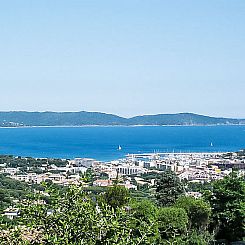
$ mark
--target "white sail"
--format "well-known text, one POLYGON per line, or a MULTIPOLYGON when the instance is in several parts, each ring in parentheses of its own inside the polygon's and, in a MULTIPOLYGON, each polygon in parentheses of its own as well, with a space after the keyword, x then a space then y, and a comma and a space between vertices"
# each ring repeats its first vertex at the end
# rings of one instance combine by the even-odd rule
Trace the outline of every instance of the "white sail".
POLYGON ((123 149, 122 148, 119 144, 118 149, 119 150, 123 149))

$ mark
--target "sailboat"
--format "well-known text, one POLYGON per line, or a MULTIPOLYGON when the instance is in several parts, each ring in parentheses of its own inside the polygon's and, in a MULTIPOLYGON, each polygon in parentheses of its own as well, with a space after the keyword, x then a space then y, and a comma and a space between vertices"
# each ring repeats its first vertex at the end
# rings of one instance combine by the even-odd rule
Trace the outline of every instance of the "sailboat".
POLYGON ((210 146, 213 147, 213 143, 211 142, 210 146))
POLYGON ((122 148, 119 144, 118 149, 119 151, 123 149, 122 148))

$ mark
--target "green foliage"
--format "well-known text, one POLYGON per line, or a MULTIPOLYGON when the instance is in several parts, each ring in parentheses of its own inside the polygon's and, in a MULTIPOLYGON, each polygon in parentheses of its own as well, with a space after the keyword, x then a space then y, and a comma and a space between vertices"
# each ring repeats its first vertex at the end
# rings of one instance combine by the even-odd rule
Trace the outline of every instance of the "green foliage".
POLYGON ((6 164, 6 167, 15 168, 19 168, 19 172, 24 173, 35 173, 39 174, 43 172, 44 171, 40 168, 43 167, 47 167, 53 165, 54 165, 58 167, 64 167, 68 164, 68 160, 56 159, 37 159, 30 157, 15 157, 11 155, 0 155, 0 164, 6 164))
MULTIPOLYGON (((63 190, 51 184, 43 183, 43 188, 45 188, 48 195, 48 202, 44 205, 42 193, 37 193, 24 199, 20 207, 21 215, 16 221, 17 226, 4 227, 2 223, 2 231, 0 231, 0 244, 27 245, 35 244, 52 245, 79 245, 83 244, 94 245, 112 244, 131 245, 142 244, 146 245, 163 244, 177 244, 182 245, 208 244, 208 235, 205 231, 201 232, 196 232, 192 229, 188 229, 188 216, 186 210, 192 210, 188 205, 193 206, 192 202, 186 202, 178 200, 176 205, 180 204, 186 208, 172 207, 157 207, 154 203, 149 200, 131 200, 127 207, 125 202, 112 207, 106 203, 104 198, 101 199, 101 194, 95 196, 88 192, 84 192, 83 187, 70 186, 63 190)), ((115 195, 110 201, 118 198, 118 193, 125 197, 124 189, 120 186, 115 186, 107 189, 108 197, 115 195)), ((128 197, 122 200, 128 201, 128 197)))
POLYGON ((91 194, 96 195, 103 194, 107 189, 107 187, 95 186, 89 186, 87 187, 83 187, 83 191, 91 194))
MULTIPOLYGON (((19 232, 18 239, 18 244, 28 244, 67 245, 87 245, 110 244, 129 245, 143 244, 148 245, 157 243, 154 235, 153 224, 143 222, 136 228, 136 221, 135 217, 127 212, 122 208, 112 209, 104 203, 98 204, 91 198, 87 194, 83 192, 81 187, 70 187, 65 193, 61 193, 49 188, 48 192, 51 197, 52 203, 48 205, 43 205, 42 203, 31 200, 25 202, 21 208, 22 212, 19 222, 23 225, 17 229, 20 231, 28 229, 29 237, 22 236, 23 232, 19 232), (34 239, 35 243, 27 242, 34 239), (47 213, 51 210, 52 211, 48 216, 47 213)), ((12 235, 11 228, 6 236, 1 240, 1 232, 0 237, 0 242, 7 240, 13 242, 8 244, 14 244, 15 239, 12 235)), ((40 197, 36 196, 36 201, 40 197)))
POLYGON ((101 174, 100 172, 100 177, 99 178, 104 180, 108 180, 109 178, 108 174, 103 172, 101 174))
POLYGON ((144 189, 130 190, 130 194, 132 198, 134 198, 138 200, 142 200, 147 199, 153 201, 155 201, 155 197, 153 193, 152 194, 152 190, 148 188, 149 189, 144 189))
POLYGON ((32 192, 32 188, 26 183, 15 180, 8 177, 3 174, 0 174, 0 211, 1 211, 11 205, 13 201, 13 199, 21 199, 25 198, 27 194, 32 192))
POLYGON ((115 209, 119 207, 120 208, 124 206, 128 203, 129 199, 129 192, 125 187, 117 185, 115 185, 113 186, 108 188, 104 195, 104 199, 106 203, 110 206, 115 209))
POLYGON ((230 241, 234 241, 241 240, 245 237, 245 183, 243 178, 238 176, 236 172, 232 172, 230 175, 221 180, 217 181, 213 183, 213 192, 206 196, 208 200, 209 200, 213 210, 212 211, 213 225, 217 232, 216 238, 226 239, 230 241))
POLYGON ((139 201, 133 200, 129 203, 129 205, 132 210, 133 214, 135 218, 141 221, 149 222, 151 221, 155 221, 157 217, 158 209, 155 204, 152 201, 145 199, 139 201))
POLYGON ((196 199, 192 197, 183 196, 178 199, 175 205, 177 207, 185 209, 187 213, 189 219, 189 223, 190 229, 204 230, 206 229, 208 224, 209 224, 209 220, 211 213, 211 209, 210 205, 203 200, 201 199, 196 199))
POLYGON ((183 245, 208 245, 213 243, 211 243, 213 240, 213 236, 206 231, 202 232, 194 231, 190 231, 183 239, 183 245))
POLYGON ((187 214, 184 209, 180 208, 170 207, 163 207, 165 208, 160 208, 158 214, 158 225, 160 234, 162 239, 165 240, 174 240, 180 238, 185 235, 186 235, 187 231, 188 222, 188 218, 187 214))
POLYGON ((184 194, 184 187, 177 176, 174 172, 170 170, 166 170, 160 177, 157 181, 156 184, 156 198, 161 206, 169 206, 175 203, 175 202, 178 198, 179 197, 184 194))
POLYGON ((0 189, 0 211, 1 211, 6 208, 11 204, 11 201, 9 197, 8 193, 6 193, 4 189, 0 189))
POLYGON ((129 206, 129 211, 132 215, 134 218, 133 222, 131 223, 131 227, 134 227, 134 236, 139 237, 141 233, 139 232, 138 227, 141 227, 143 224, 143 227, 151 227, 151 233, 148 233, 147 238, 149 242, 150 240, 150 244, 155 244, 155 242, 159 243, 160 235, 158 230, 157 221, 158 209, 155 205, 154 203, 147 199, 139 200, 134 199, 130 201, 129 206))
POLYGON ((187 182, 187 185, 188 191, 194 192, 198 192, 202 193, 207 190, 212 190, 212 184, 209 182, 199 183, 201 182, 187 182))
POLYGON ((93 182, 95 179, 95 174, 93 170, 94 169, 88 168, 85 173, 81 174, 81 180, 90 185, 91 187, 93 183, 93 182))
POLYGON ((150 192, 145 196, 141 192, 139 197, 136 191, 130 192, 122 186, 117 185, 107 188, 89 186, 85 188, 81 186, 64 187, 45 182, 40 186, 23 183, 9 178, 0 174, 0 204, 5 207, 13 204, 12 197, 19 197, 20 203, 21 216, 10 222, 0 215, 0 244, 25 245, 37 244, 48 245, 108 245, 112 244, 127 245, 141 245, 167 244, 190 245, 208 245, 213 240, 209 230, 213 233, 213 228, 217 229, 217 238, 225 238, 231 241, 244 239, 244 202, 245 194, 244 179, 233 173, 222 180, 214 182, 211 189, 206 196, 208 203, 201 199, 195 199, 191 197, 185 197, 183 186, 175 174, 170 171, 166 171, 157 182, 157 192, 158 202, 165 206, 156 205, 150 198, 150 192), (130 199, 130 194, 134 194, 138 198, 130 199), (15 196, 19 192, 23 194, 15 196))
POLYGON ((152 172, 146 172, 148 173, 144 173, 141 175, 141 179, 142 178, 147 181, 158 178, 159 176, 158 175, 160 174, 152 172))

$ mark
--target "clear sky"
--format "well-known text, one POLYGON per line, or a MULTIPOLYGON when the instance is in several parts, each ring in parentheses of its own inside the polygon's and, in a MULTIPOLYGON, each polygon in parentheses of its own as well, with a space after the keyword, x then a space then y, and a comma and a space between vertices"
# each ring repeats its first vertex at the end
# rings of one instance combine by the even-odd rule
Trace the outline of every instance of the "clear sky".
POLYGON ((55 111, 101 111, 126 116, 145 114, 187 112, 218 116, 236 117, 245 118, 245 0, 117 0, 43 0, 39 1, 29 0, 0 1, 0 110, 55 111))

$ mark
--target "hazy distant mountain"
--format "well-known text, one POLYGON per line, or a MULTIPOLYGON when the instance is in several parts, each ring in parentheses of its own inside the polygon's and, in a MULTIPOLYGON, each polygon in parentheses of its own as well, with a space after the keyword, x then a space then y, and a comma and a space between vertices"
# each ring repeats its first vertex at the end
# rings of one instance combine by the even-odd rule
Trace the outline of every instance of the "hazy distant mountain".
POLYGON ((149 115, 137 116, 129 119, 132 125, 133 124, 155 125, 218 125, 222 124, 226 125, 233 124, 245 124, 245 120, 243 119, 220 118, 206 116, 190 113, 180 113, 176 114, 165 114, 149 115))
POLYGON ((94 125, 103 125, 107 126, 112 125, 177 125, 228 125, 233 124, 238 125, 240 124, 245 125, 245 119, 217 118, 194 114, 190 113, 168 114, 148 115, 138 116, 130 118, 126 118, 120 117, 116 115, 97 112, 87 112, 83 111, 79 112, 34 112, 14 111, 12 112, 0 112, 0 126, 8 126, 12 127, 25 126, 71 126, 94 125))
POLYGON ((69 126, 92 125, 117 125, 124 124, 125 119, 121 117, 114 115, 96 112, 87 112, 83 111, 79 112, 21 112, 12 112, 0 112, 0 125, 11 124, 16 124, 28 126, 69 126))

